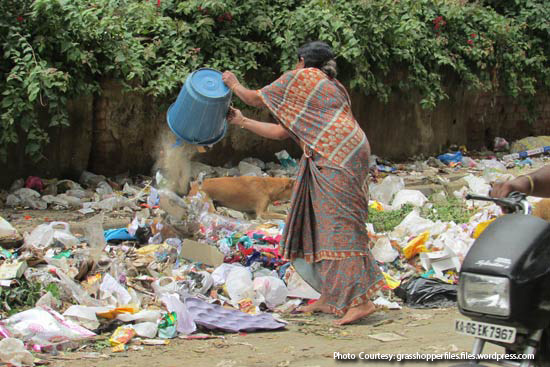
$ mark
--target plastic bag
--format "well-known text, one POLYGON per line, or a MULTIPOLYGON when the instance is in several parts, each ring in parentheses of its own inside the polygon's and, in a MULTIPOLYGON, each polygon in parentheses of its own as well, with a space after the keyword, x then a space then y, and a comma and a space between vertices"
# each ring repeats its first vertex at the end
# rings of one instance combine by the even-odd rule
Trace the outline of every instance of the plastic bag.
POLYGON ((390 204, 391 201, 394 195, 400 191, 405 187, 404 181, 402 178, 395 176, 388 176, 379 184, 370 184, 370 190, 371 198, 384 204, 390 204))
POLYGON ((52 222, 39 225, 33 230, 30 235, 25 237, 25 244, 35 249, 43 250, 51 246, 57 242, 61 243, 66 248, 74 246, 80 242, 79 239, 72 235, 69 224, 64 222, 52 222))
POLYGON ((24 344, 21 340, 13 338, 6 338, 0 341, 0 362, 6 363, 17 367, 22 366, 34 366, 34 357, 30 352, 26 350, 24 344))
POLYGON ((391 206, 395 209, 399 209, 406 204, 410 204, 416 207, 422 207, 428 200, 425 195, 421 192, 417 190, 413 190, 403 189, 396 194, 391 206))
POLYGON ((129 199, 121 196, 113 196, 100 201, 95 203, 90 207, 93 209, 110 211, 120 209, 126 207, 133 209, 138 209, 129 199))
POLYGON ((501 151, 509 151, 510 149, 510 144, 504 138, 500 137, 495 137, 494 142, 494 150, 498 152, 501 151))
POLYGON ((101 295, 101 299, 108 300, 110 305, 115 305, 122 306, 127 305, 131 302, 132 298, 126 288, 125 288, 109 274, 107 273, 104 277, 100 287, 101 295))
POLYGON ((109 340, 111 346, 115 347, 129 343, 132 338, 136 335, 136 331, 130 326, 119 326, 114 332, 109 340))
POLYGON ((421 252, 427 252, 426 242, 430 239, 430 234, 429 230, 424 232, 408 242, 406 246, 403 248, 403 252, 406 258, 410 259, 416 255, 421 252))
POLYGON ((462 165, 465 167, 471 168, 475 168, 478 164, 475 160, 469 157, 463 157, 462 160, 462 165))
POLYGON ((137 335, 141 337, 149 338, 153 338, 157 335, 158 327, 156 322, 144 322, 133 325, 132 328, 135 330, 137 335))
POLYGON ((191 315, 187 309, 184 303, 182 303, 178 295, 174 294, 166 294, 161 297, 161 301, 165 304, 169 312, 175 312, 177 315, 177 331, 184 334, 190 334, 196 331, 196 325, 191 315))
POLYGON ((97 186, 95 191, 102 197, 112 194, 113 194, 113 190, 111 186, 106 182, 105 181, 101 181, 97 186))
POLYGON ((253 284, 254 291, 256 292, 256 299, 260 302, 265 302, 265 303, 269 309, 272 309, 279 305, 285 303, 288 294, 288 290, 286 286, 282 280, 278 278, 271 276, 262 276, 254 279, 253 284))
POLYGON ((399 225, 395 227, 391 234, 391 238, 402 238, 412 236, 416 236, 423 232, 432 228, 435 224, 434 222, 426 218, 422 218, 419 214, 417 210, 414 210, 406 216, 399 225))
POLYGON ((478 165, 480 168, 496 170, 497 171, 505 172, 507 171, 506 166, 502 163, 496 160, 481 160, 478 165))
POLYGON ((220 265, 212 272, 213 283, 214 281, 214 286, 219 286, 225 284, 228 276, 231 271, 236 268, 242 268, 243 266, 239 264, 234 264, 224 263, 220 265))
POLYGON ((491 188, 489 184, 487 184, 485 180, 483 178, 477 177, 471 174, 469 175, 464 177, 464 181, 465 179, 471 191, 475 194, 479 195, 488 196, 488 194, 491 188))
POLYGON ((59 268, 54 268, 57 275, 60 279, 59 285, 69 294, 71 294, 76 301, 81 305, 86 306, 104 306, 105 302, 100 301, 91 297, 79 284, 74 281, 68 276, 59 268))
POLYGON ((404 300, 406 304, 412 307, 439 308, 437 307, 454 307, 457 297, 457 285, 448 284, 443 282, 431 279, 421 278, 414 278, 402 284, 394 290, 395 294, 399 297, 404 300))
POLYGON ((380 237, 376 242, 371 251, 374 257, 378 262, 387 263, 393 262, 399 255, 399 252, 392 247, 390 240, 386 237, 380 237))
POLYGON ((10 332, 13 337, 17 338, 29 343, 41 346, 47 346, 70 341, 84 339, 97 335, 69 320, 66 320, 63 316, 51 309, 44 307, 42 308, 35 308, 21 312, 2 321, 2 323, 10 332))
POLYGON ((461 152, 459 151, 458 151, 454 153, 448 153, 440 155, 437 158, 443 163, 447 165, 451 163, 457 163, 461 162, 463 157, 461 152))
POLYGON ((106 177, 101 175, 97 175, 87 171, 83 171, 79 179, 79 182, 83 185, 87 187, 93 187, 97 186, 101 182, 106 180, 106 177))
POLYGON ((4 218, 0 217, 0 238, 4 238, 16 236, 17 234, 17 230, 7 221, 4 218))
POLYGON ((163 315, 159 323, 158 328, 158 334, 159 338, 164 339, 171 339, 176 337, 177 333, 177 314, 174 312, 170 312, 163 315))
POLYGON ((97 313, 102 311, 109 310, 105 307, 94 307, 75 305, 71 305, 62 315, 69 320, 71 320, 80 325, 88 329, 93 330, 97 329, 100 325, 100 324, 97 318, 97 313))
POLYGON ((254 298, 254 293, 253 284, 251 272, 247 268, 241 267, 243 268, 236 268, 230 271, 227 277, 226 284, 227 292, 229 296, 233 301, 237 302, 245 298, 254 298))
POLYGON ((103 227, 103 213, 95 216, 84 222, 84 232, 88 245, 90 249, 90 257, 94 262, 98 262, 102 252, 106 244, 105 239, 103 227))
POLYGON ((150 190, 150 194, 147 199, 147 204, 151 207, 153 207, 159 205, 160 197, 159 199, 159 194, 157 190, 155 188, 151 187, 150 190))
POLYGON ((291 265, 286 272, 284 276, 287 285, 288 293, 288 297, 293 297, 305 299, 320 299, 320 294, 305 281, 296 271, 291 265))
POLYGON ((152 283, 152 287, 154 291, 156 296, 159 297, 164 294, 168 294, 177 293, 179 289, 178 284, 174 278, 170 277, 163 277, 156 280, 152 283))

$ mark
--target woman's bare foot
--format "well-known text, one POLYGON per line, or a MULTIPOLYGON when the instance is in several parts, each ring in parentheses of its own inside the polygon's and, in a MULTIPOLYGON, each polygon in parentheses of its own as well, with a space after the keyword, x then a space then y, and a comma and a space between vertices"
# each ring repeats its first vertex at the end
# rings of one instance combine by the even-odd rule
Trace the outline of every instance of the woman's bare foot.
POLYGON ((321 295, 321 297, 315 302, 311 304, 304 306, 298 307, 297 311, 304 313, 310 313, 319 312, 328 313, 332 313, 329 307, 326 303, 326 299, 325 297, 321 295))
POLYGON ((370 301, 368 303, 364 303, 358 306, 350 308, 342 318, 338 320, 334 321, 334 325, 338 325, 339 326, 349 324, 357 321, 364 317, 368 316, 376 311, 375 305, 370 301))

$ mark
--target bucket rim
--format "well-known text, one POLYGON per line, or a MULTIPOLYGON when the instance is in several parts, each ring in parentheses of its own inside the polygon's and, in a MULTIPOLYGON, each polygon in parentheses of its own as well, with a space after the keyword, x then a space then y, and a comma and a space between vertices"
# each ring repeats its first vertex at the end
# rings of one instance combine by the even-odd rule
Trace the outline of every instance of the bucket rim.
POLYGON ((170 111, 175 104, 174 102, 168 109, 166 116, 167 122, 170 129, 177 137, 190 144, 194 145, 205 146, 212 145, 217 143, 224 137, 226 133, 228 128, 228 124, 226 119, 223 120, 223 124, 224 128, 222 132, 219 136, 212 139, 200 142, 194 141, 187 138, 183 136, 173 128, 170 119, 170 111))
POLYGON ((187 78, 186 81, 188 80, 191 85, 193 85, 193 92, 196 93, 201 96, 212 100, 217 100, 226 99, 229 95, 229 100, 232 96, 232 92, 226 84, 222 81, 222 84, 228 89, 226 93, 224 95, 220 96, 209 96, 203 93, 202 93, 194 86, 192 78, 194 74, 200 71, 207 70, 213 71, 217 73, 218 74, 222 75, 222 74, 219 70, 211 68, 205 67, 196 70, 190 73, 187 78))

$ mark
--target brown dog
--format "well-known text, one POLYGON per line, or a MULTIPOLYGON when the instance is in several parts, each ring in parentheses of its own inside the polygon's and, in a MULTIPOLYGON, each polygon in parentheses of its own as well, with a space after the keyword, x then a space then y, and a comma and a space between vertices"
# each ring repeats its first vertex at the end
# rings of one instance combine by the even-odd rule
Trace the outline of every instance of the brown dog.
POLYGON ((538 217, 547 221, 550 221, 550 199, 542 199, 533 205, 533 211, 532 215, 538 217))
POLYGON ((275 213, 267 212, 268 205, 275 201, 283 201, 290 200, 295 182, 295 180, 290 178, 268 177, 241 176, 239 177, 225 177, 205 179, 200 186, 198 182, 193 182, 188 195, 192 196, 196 195, 198 191, 202 191, 214 202, 226 207, 244 212, 255 213, 257 218, 270 219, 284 219, 286 215, 275 213))

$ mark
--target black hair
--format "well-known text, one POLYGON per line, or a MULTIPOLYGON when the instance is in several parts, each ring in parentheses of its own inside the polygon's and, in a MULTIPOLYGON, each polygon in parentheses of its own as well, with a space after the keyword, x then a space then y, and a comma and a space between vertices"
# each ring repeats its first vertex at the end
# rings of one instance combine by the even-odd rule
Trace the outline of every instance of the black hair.
POLYGON ((332 78, 337 75, 336 64, 333 52, 330 46, 324 42, 320 41, 314 41, 305 44, 298 49, 298 59, 304 58, 304 67, 311 67, 318 68, 332 78))

